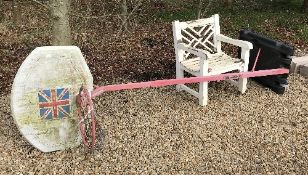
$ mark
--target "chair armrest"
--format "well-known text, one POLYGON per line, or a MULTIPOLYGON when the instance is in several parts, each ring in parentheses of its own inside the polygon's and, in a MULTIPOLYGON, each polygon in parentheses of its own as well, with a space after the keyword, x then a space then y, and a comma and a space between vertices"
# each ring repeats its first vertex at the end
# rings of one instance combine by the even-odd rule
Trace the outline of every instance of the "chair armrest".
POLYGON ((239 47, 241 47, 247 49, 253 49, 253 47, 252 43, 249 43, 251 42, 235 39, 233 39, 229 37, 225 36, 221 34, 217 35, 217 40, 227 43, 238 46, 239 47))
POLYGON ((204 59, 208 59, 209 58, 211 54, 207 51, 204 50, 191 47, 183 43, 181 43, 177 44, 177 46, 178 48, 193 54, 199 57, 204 59))

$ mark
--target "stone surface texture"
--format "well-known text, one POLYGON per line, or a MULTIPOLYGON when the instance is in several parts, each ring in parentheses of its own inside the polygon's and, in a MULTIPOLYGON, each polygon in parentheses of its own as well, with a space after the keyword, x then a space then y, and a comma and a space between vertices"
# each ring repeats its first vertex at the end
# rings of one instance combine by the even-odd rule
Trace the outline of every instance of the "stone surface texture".
POLYGON ((80 86, 85 85, 89 88, 93 88, 93 78, 79 48, 75 46, 47 46, 34 49, 20 67, 14 80, 11 95, 11 110, 15 121, 22 135, 34 146, 43 152, 47 152, 61 150, 79 145, 81 140, 77 124, 75 96, 78 94, 80 86))
POLYGON ((304 56, 298 57, 293 57, 292 60, 290 71, 291 73, 300 74, 300 68, 304 66, 308 66, 308 55, 304 56))

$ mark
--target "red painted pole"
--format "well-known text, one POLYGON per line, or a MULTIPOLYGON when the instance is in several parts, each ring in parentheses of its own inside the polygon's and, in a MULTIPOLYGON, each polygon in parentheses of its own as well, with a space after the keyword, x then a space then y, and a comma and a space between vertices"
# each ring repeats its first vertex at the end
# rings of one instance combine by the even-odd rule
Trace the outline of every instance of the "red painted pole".
POLYGON ((157 87, 173 85, 180 84, 187 84, 200 82, 211 81, 216 81, 233 79, 244 78, 255 77, 272 75, 285 74, 289 73, 289 69, 281 68, 277 68, 279 69, 263 70, 249 72, 231 73, 215 75, 199 77, 182 78, 176 79, 159 80, 153 81, 134 83, 123 84, 102 86, 97 88, 93 90, 91 94, 92 98, 98 96, 104 92, 113 91, 114 91, 143 88, 150 87, 157 87))

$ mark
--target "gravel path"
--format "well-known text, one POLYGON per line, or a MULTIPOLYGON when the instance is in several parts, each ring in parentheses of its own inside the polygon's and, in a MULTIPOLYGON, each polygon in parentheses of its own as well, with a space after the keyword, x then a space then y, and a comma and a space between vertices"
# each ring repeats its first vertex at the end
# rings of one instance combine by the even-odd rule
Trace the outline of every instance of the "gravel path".
POLYGON ((109 174, 113 173, 120 174, 124 173, 129 174, 224 174, 264 174, 268 173, 279 174, 304 174, 308 172, 308 82, 302 78, 297 76, 290 76, 290 90, 282 96, 265 89, 250 81, 247 93, 243 95, 239 95, 236 90, 225 82, 211 83, 209 91, 209 103, 207 107, 199 107, 196 99, 183 92, 179 93, 175 91, 173 87, 106 93, 96 101, 99 122, 104 129, 104 144, 92 154, 86 154, 82 147, 51 153, 42 153, 32 147, 23 139, 14 123, 9 110, 9 97, 3 95, 0 99, 0 174, 109 174))

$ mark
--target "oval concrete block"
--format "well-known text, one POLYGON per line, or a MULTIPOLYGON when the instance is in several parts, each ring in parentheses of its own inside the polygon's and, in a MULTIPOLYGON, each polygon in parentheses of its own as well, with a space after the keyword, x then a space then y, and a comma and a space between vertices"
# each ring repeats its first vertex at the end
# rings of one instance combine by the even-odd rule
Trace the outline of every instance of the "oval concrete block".
POLYGON ((22 135, 36 148, 44 152, 49 152, 77 146, 81 143, 81 137, 79 132, 78 121, 76 114, 76 96, 81 86, 85 85, 91 90, 93 86, 93 79, 89 69, 79 48, 75 46, 48 46, 36 48, 25 60, 18 71, 13 83, 11 95, 11 108, 13 117, 22 135))

